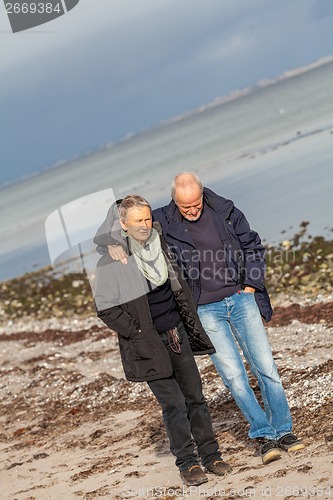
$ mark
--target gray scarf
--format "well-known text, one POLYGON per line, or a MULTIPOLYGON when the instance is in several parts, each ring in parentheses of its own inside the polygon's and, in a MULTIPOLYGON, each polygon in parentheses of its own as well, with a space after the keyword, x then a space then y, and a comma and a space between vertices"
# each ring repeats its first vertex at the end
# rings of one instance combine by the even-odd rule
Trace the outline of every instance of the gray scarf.
POLYGON ((161 243, 157 231, 153 228, 149 237, 144 246, 143 246, 133 238, 129 236, 130 248, 134 256, 137 265, 141 273, 151 282, 157 286, 163 285, 166 281, 168 277, 168 271, 166 261, 162 251, 161 243))

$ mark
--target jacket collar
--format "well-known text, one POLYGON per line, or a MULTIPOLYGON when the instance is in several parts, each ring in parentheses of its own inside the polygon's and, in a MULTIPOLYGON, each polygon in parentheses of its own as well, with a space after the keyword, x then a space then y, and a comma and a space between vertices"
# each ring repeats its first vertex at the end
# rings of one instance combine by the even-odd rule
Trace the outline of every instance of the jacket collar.
MULTIPOLYGON (((223 197, 218 195, 208 188, 204 187, 203 193, 204 201, 212 210, 218 213, 223 214, 226 219, 229 215, 234 205, 232 201, 223 197)), ((183 217, 179 211, 173 199, 166 208, 166 215, 169 222, 173 222, 177 224, 182 223, 183 217)))

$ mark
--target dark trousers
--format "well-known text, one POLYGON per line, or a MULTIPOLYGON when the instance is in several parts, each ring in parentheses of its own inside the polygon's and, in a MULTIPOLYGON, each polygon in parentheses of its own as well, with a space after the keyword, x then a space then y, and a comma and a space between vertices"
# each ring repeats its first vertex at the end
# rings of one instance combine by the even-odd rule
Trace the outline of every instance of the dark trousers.
POLYGON ((203 466, 207 467, 221 457, 213 431, 211 419, 205 399, 202 393, 202 384, 199 372, 191 350, 184 326, 181 322, 178 329, 182 342, 180 354, 173 352, 164 338, 174 370, 172 377, 147 382, 162 408, 164 422, 170 443, 170 450, 176 457, 176 464, 181 471, 199 462, 195 450, 195 443, 203 466))

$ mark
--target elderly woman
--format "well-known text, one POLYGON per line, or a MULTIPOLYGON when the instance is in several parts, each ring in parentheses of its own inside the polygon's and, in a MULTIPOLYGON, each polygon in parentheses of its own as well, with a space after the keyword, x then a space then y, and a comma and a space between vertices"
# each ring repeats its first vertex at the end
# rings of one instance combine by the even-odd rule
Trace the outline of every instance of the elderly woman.
POLYGON ((159 232, 160 226, 152 223, 151 207, 145 199, 137 195, 127 195, 120 204, 119 208, 121 231, 117 230, 112 235, 126 250, 128 257, 127 265, 112 260, 108 253, 103 256, 97 265, 95 299, 98 315, 109 328, 117 332, 123 367, 127 379, 131 381, 146 381, 162 408, 164 422, 169 439, 171 452, 175 455, 181 477, 187 485, 198 485, 207 481, 207 476, 200 466, 195 449, 195 443, 203 466, 210 472, 223 476, 231 467, 223 461, 213 433, 211 419, 202 390, 202 383, 193 354, 214 353, 214 348, 202 327, 194 306, 190 291, 159 232))

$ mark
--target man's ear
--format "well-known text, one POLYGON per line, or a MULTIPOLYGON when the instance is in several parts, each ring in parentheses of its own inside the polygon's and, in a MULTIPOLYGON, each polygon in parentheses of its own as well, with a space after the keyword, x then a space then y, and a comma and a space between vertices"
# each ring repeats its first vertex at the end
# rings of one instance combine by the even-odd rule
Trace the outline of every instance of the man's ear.
POLYGON ((126 231, 127 231, 127 227, 125 223, 120 219, 120 224, 123 230, 126 231))

